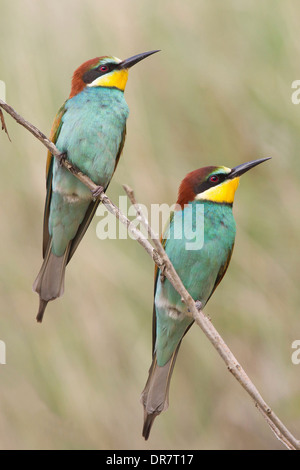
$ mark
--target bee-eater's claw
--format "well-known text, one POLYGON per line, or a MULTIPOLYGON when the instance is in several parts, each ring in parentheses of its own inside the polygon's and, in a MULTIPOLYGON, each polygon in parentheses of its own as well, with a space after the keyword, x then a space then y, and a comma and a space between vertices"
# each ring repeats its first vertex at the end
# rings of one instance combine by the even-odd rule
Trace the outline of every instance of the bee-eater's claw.
POLYGON ((166 267, 164 263, 160 268, 160 281, 163 283, 165 280, 165 271, 166 267))
POLYGON ((64 165, 63 164, 62 162, 67 159, 67 154, 68 153, 64 152, 56 156, 56 157, 58 160, 60 166, 64 165))
MULTIPOLYGON (((202 305, 201 301, 197 300, 196 302, 195 300, 195 306, 198 311, 201 311, 202 309, 202 305)), ((184 300, 182 297, 181 301, 184 302, 184 300)), ((188 312, 190 312, 190 310, 188 307, 188 312)))
POLYGON ((98 187, 92 191, 92 194, 94 198, 97 198, 104 190, 104 188, 103 187, 99 185, 100 186, 96 186, 98 187))

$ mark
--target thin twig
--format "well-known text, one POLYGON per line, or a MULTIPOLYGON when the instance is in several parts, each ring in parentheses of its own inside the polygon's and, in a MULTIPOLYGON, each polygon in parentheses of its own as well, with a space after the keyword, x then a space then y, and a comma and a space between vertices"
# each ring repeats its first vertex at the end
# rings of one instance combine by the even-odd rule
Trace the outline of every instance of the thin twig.
MULTIPOLYGON (((193 299, 184 287, 177 273, 169 259, 158 237, 154 232, 148 222, 144 215, 140 206, 136 200, 134 195, 134 191, 127 185, 123 185, 123 187, 135 209, 137 213, 139 219, 146 229, 148 234, 154 245, 156 250, 162 261, 163 265, 163 274, 166 275, 166 270, 168 273, 167 277, 174 286, 181 296, 181 297, 186 296, 186 298, 189 298, 189 302, 192 303, 193 299)), ((191 316, 193 315, 189 312, 186 314, 191 316)))
POLYGON ((282 442, 289 450, 296 450, 295 448, 288 439, 287 440, 283 434, 279 432, 279 430, 270 419, 266 413, 260 408, 257 403, 255 405, 266 421, 269 426, 270 426, 278 440, 282 442))
MULTIPOLYGON (((144 236, 129 220, 109 199, 103 191, 98 197, 108 210, 120 220, 124 224, 140 245, 144 248, 181 296, 187 306, 189 313, 205 334, 215 348, 226 364, 228 369, 253 399, 255 404, 278 439, 289 449, 300 449, 300 442, 290 432, 265 402, 222 338, 216 330, 209 319, 197 307, 194 301, 183 285, 178 275, 175 270, 157 236, 152 230, 140 207, 135 199, 133 191, 126 185, 125 189, 131 201, 135 205, 139 219, 147 230, 154 245, 155 250, 151 244, 144 236)), ((61 154, 54 144, 38 129, 21 116, 10 106, 0 99, 0 106, 20 124, 33 134, 37 139, 41 141, 54 156, 61 157, 61 154)), ((99 187, 88 177, 75 167, 66 159, 61 159, 60 163, 93 192, 99 187)))
POLYGON ((0 109, 0 118, 2 127, 2 131, 3 129, 7 135, 10 142, 11 142, 11 141, 6 125, 2 109, 0 109))

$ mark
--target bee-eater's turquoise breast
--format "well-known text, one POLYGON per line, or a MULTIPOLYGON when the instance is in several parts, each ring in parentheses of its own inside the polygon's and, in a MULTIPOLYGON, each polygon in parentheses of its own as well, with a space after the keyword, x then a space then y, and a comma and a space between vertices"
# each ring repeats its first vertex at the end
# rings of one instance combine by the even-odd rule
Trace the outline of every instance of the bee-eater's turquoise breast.
MULTIPOLYGON (((116 166, 116 160, 121 144, 129 111, 123 92, 117 89, 99 87, 87 88, 80 93, 67 101, 62 119, 62 127, 56 145, 61 152, 66 152, 69 160, 92 179, 95 183, 106 188, 110 181, 116 166)), ((55 160, 53 174, 53 190, 49 222, 49 231, 53 239, 52 251, 58 256, 63 254, 68 243, 75 235, 79 225, 82 221, 92 197, 90 190, 64 168, 55 160)))
MULTIPOLYGON (((232 212, 232 207, 228 205, 217 204, 209 202, 195 202, 188 204, 184 211, 176 211, 170 225, 165 234, 168 238, 166 242, 165 248, 169 258, 187 290, 195 300, 200 300, 204 307, 213 290, 221 267, 226 264, 231 254, 235 239, 236 227, 232 212), (198 242, 201 249, 195 249, 198 242), (196 211, 197 206, 203 210, 196 211)), ((180 296, 167 279, 162 282, 158 276, 155 300, 155 304, 157 315, 157 341, 156 348, 158 364, 162 366, 167 362, 187 327, 191 322, 190 318, 182 314, 184 307, 180 296), (173 315, 171 319, 169 314, 173 307, 173 315), (176 320, 177 311, 181 312, 176 320)))

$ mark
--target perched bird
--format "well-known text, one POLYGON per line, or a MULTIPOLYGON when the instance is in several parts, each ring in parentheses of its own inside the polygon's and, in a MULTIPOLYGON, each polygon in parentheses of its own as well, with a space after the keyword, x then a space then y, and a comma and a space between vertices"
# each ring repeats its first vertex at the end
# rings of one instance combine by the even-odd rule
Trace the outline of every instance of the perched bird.
MULTIPOLYGON (((162 242, 169 258, 187 290, 195 301, 203 308, 221 281, 229 265, 235 240, 236 226, 232 211, 235 192, 239 183, 239 176, 269 158, 265 158, 245 163, 234 168, 210 166, 198 169, 188 174, 181 183, 178 194, 177 209, 172 214, 162 237, 162 242), (202 205, 203 213, 199 210, 202 205)), ((193 321, 187 314, 187 309, 180 296, 167 279, 160 275, 160 270, 156 268, 153 319, 153 346, 152 361, 147 382, 142 394, 141 399, 144 409, 144 418, 143 437, 148 439, 154 418, 168 408, 168 398, 171 376, 182 339, 192 325, 193 321)))
MULTIPOLYGON (((126 131, 126 121, 130 111, 123 95, 127 80, 129 68, 158 51, 156 50, 139 54, 122 61, 116 57, 106 56, 94 58, 82 64, 73 74, 71 91, 70 95, 58 112, 53 124, 50 137, 63 156, 92 179, 98 185, 105 190, 108 186, 116 168, 123 148, 126 131)), ((37 321, 41 322, 48 302, 62 295, 64 288, 65 267, 70 260, 87 229, 99 204, 98 194, 94 194, 60 164, 58 160, 48 153, 46 173, 47 191, 45 204, 43 232, 43 264, 32 288, 40 295, 40 302, 37 321)))

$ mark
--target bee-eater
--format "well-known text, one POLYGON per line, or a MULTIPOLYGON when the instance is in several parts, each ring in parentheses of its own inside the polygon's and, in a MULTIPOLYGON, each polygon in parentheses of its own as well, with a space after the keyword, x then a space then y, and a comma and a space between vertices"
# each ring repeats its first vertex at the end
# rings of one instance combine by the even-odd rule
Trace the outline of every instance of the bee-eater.
MULTIPOLYGON (((99 57, 89 60, 76 69, 73 75, 70 95, 58 112, 52 126, 50 138, 62 155, 105 190, 108 186, 116 168, 123 148, 126 131, 126 121, 130 111, 123 95, 127 81, 129 68, 157 51, 157 50, 139 54, 122 61, 115 57, 107 56, 99 57)), ((43 235, 43 264, 32 288, 41 296, 37 320, 41 322, 48 302, 63 294, 65 269, 87 229, 99 204, 99 198, 94 194, 68 171, 48 152, 46 172, 46 183, 47 191, 44 214, 43 235)))
MULTIPOLYGON (((162 242, 169 258, 187 290, 195 301, 203 308, 221 281, 229 265, 235 240, 236 226, 232 211, 235 192, 239 183, 239 177, 250 169, 268 159, 264 158, 246 163, 233 168, 210 166, 193 171, 184 178, 179 188, 176 210, 172 214, 162 237, 162 242), (201 233, 198 248, 191 244, 191 240, 201 233), (201 204, 203 212, 201 218, 199 208, 201 204)), ((187 314, 187 309, 180 296, 168 280, 160 275, 160 270, 156 268, 153 319, 153 345, 152 362, 149 372, 149 376, 141 398, 144 408, 144 419, 143 436, 148 439, 152 424, 156 416, 168 408, 168 398, 171 376, 182 339, 194 321, 187 314)))

